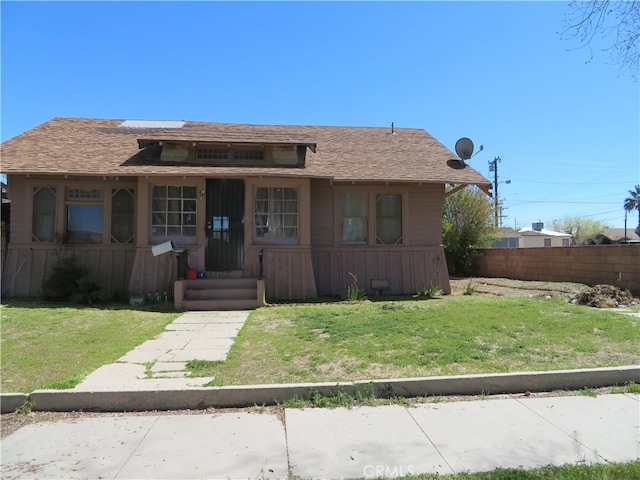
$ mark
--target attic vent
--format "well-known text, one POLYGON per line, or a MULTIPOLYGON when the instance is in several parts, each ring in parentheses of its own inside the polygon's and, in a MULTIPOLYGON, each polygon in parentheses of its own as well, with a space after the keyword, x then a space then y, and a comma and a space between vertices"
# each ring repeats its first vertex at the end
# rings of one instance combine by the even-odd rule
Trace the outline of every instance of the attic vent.
POLYGON ((185 125, 186 121, 174 121, 152 120, 124 120, 118 127, 135 128, 155 128, 176 129, 181 128, 185 125))
POLYGON ((260 161, 264 160, 264 152, 261 150, 256 150, 250 149, 252 150, 234 150, 234 160, 247 161, 260 161))
POLYGON ((214 160, 228 160, 228 149, 208 148, 197 148, 197 159, 214 160))

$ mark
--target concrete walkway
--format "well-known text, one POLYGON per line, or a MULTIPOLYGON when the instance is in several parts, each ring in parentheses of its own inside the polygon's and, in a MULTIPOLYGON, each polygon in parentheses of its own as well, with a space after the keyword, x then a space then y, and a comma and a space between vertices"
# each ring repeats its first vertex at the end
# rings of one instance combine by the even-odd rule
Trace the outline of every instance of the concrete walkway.
POLYGON ((640 395, 610 394, 594 398, 582 396, 536 398, 523 396, 482 400, 423 404, 412 407, 394 406, 327 409, 284 409, 284 416, 268 410, 222 410, 218 413, 148 415, 136 413, 39 423, 26 426, 2 440, 1 475, 3 479, 75 479, 197 479, 270 479, 301 478, 328 479, 394 477, 424 473, 445 474, 494 470, 499 467, 528 469, 548 465, 583 464, 633 461, 639 458, 640 395))
POLYGON ((186 312, 166 327, 165 331, 154 339, 146 341, 119 359, 117 363, 102 366, 88 376, 73 389, 76 391, 110 391, 179 390, 202 386, 212 381, 214 377, 187 378, 186 363, 191 360, 224 361, 238 333, 249 315, 249 311, 211 311, 207 312, 186 312))

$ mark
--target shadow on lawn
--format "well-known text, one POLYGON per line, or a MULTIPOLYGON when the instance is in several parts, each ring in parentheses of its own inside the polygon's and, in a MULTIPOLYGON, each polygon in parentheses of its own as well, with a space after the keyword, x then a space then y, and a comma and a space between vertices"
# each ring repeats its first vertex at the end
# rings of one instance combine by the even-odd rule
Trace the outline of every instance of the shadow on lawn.
POLYGON ((138 306, 132 306, 128 303, 110 302, 98 302, 91 304, 82 304, 65 301, 45 300, 34 297, 17 297, 8 299, 3 298, 1 303, 3 308, 19 307, 20 308, 46 308, 50 309, 61 308, 71 308, 79 310, 89 309, 112 310, 129 310, 155 312, 169 313, 174 312, 181 312, 182 310, 175 309, 173 302, 167 302, 149 303, 138 306))

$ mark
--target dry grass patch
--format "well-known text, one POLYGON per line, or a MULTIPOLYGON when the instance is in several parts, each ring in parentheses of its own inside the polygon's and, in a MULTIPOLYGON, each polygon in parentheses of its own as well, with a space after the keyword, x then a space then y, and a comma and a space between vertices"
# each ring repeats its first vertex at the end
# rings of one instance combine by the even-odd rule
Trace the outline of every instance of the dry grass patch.
POLYGON ((637 318, 568 303, 563 297, 508 297, 475 295, 471 296, 448 296, 433 300, 416 300, 279 306, 263 308, 252 313, 225 362, 198 374, 215 376, 225 384, 236 384, 347 381, 415 376, 445 375, 618 366, 640 362, 637 344, 640 339, 637 318))

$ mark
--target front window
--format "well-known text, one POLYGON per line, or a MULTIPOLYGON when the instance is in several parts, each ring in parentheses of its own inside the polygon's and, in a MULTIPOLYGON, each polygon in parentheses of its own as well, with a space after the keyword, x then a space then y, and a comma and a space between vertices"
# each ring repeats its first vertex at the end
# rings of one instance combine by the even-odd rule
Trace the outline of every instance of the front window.
POLYGON ((152 192, 152 237, 168 239, 189 243, 196 242, 196 224, 197 190, 195 186, 155 185, 152 192))
POLYGON ((345 244, 362 243, 367 243, 367 231, 368 227, 367 216, 367 195, 362 192, 349 192, 342 194, 341 203, 342 212, 341 227, 341 243, 345 244))
POLYGON ((546 247, 550 247, 551 245, 551 239, 547 238, 545 238, 544 241, 544 246, 546 247))
POLYGON ((34 189, 33 197, 32 222, 32 239, 36 242, 47 242, 53 240, 55 229, 56 192, 56 187, 39 187, 34 189))
POLYGON ((259 187, 256 189, 254 217, 255 237, 256 240, 274 241, 286 243, 296 243, 298 239, 298 193, 296 188, 281 188, 259 187))
POLYGON ((402 244, 402 195, 398 194, 378 194, 376 197, 376 243, 385 245, 402 244))
POLYGON ((111 243, 134 243, 134 192, 130 189, 112 189, 112 196, 111 243))
POLYGON ((69 241, 77 243, 102 243, 103 239, 103 215, 102 190, 98 189, 67 188, 67 202, 66 231, 69 241))

